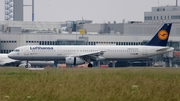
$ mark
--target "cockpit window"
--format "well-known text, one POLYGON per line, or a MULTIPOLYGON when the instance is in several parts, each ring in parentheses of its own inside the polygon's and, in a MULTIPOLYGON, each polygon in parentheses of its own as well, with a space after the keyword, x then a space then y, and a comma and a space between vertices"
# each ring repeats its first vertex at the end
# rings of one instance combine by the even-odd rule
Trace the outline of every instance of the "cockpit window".
POLYGON ((19 49, 15 49, 14 52, 20 52, 20 50, 19 49))

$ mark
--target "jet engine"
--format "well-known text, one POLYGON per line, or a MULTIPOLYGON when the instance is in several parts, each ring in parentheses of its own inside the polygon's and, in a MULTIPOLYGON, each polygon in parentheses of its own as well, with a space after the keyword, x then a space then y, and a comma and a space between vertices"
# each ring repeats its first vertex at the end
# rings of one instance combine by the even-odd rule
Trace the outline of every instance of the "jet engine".
POLYGON ((86 63, 85 62, 85 60, 81 58, 77 57, 66 57, 65 60, 66 64, 71 65, 78 65, 86 63))

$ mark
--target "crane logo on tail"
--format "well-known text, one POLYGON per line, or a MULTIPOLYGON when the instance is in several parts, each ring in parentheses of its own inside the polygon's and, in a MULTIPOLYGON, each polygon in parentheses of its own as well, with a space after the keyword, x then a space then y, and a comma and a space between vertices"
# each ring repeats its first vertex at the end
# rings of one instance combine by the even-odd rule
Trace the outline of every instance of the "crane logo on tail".
POLYGON ((158 38, 161 40, 166 40, 168 37, 168 32, 165 30, 160 30, 158 34, 158 38))

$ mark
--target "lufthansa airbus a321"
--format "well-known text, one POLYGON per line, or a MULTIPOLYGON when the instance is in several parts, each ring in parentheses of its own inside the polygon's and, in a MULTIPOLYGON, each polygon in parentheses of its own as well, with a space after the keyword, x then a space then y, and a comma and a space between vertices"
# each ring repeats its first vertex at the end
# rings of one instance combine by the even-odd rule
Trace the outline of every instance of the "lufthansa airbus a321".
MULTIPOLYGON (((86 63, 84 62, 89 62, 88 67, 92 67, 91 61, 110 60, 118 60, 133 59, 137 59, 149 57, 160 54, 166 53, 174 50, 175 49, 171 47, 167 47, 167 44, 172 24, 173 23, 167 23, 162 26, 162 27, 152 39, 146 45, 136 46, 111 46, 107 45, 99 46, 91 46, 85 45, 87 46, 75 45, 60 46, 58 45, 29 45, 17 47, 15 50, 8 54, 8 58, 19 60, 26 60, 28 65, 28 63, 28 61, 65 61, 66 64, 71 65, 78 65, 86 63)), ((27 65, 25 66, 27 67, 29 66, 27 65)))

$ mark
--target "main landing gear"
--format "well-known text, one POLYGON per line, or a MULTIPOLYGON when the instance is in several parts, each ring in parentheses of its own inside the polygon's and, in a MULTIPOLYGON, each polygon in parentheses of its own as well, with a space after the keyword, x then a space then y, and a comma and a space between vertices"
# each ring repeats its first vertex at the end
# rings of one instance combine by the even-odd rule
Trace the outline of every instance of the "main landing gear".
POLYGON ((88 63, 87 67, 92 68, 93 66, 93 64, 92 64, 90 59, 85 58, 84 60, 88 63))
POLYGON ((91 64, 90 62, 88 65, 89 68, 92 68, 93 66, 92 62, 91 64))

